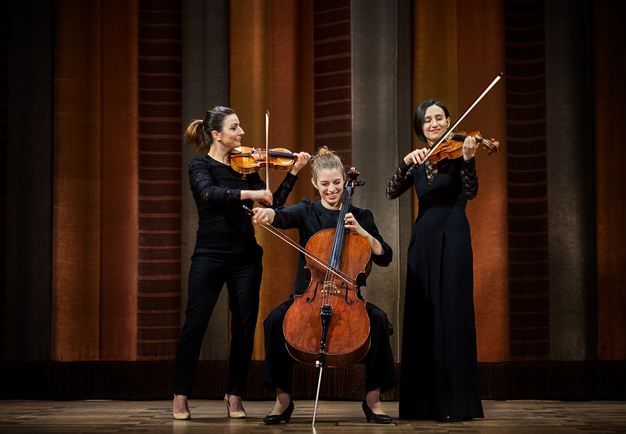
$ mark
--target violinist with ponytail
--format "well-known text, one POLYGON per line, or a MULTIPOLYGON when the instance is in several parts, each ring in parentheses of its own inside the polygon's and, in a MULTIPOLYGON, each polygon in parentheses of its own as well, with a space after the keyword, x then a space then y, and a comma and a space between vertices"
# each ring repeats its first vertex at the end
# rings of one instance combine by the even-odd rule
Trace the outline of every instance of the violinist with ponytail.
MULTIPOLYGON (((478 182, 474 157, 477 147, 476 138, 467 135, 462 144, 462 155, 442 165, 432 164, 427 158, 428 148, 418 149, 406 155, 387 186, 387 198, 396 198, 414 186, 418 200, 419 210, 409 243, 402 343, 399 414, 402 419, 437 419, 444 422, 455 422, 484 416, 478 384, 477 356, 473 296, 473 261, 470 230, 465 210, 468 201, 477 196, 478 182)), ((450 116, 444 104, 433 100, 426 100, 417 108, 414 118, 414 129, 417 136, 432 148, 447 134, 450 127, 450 116)))
MULTIPOLYGON (((345 173, 343 164, 335 153, 323 146, 311 162, 312 183, 319 192, 321 200, 313 202, 305 198, 298 204, 288 207, 252 209, 254 223, 268 224, 281 229, 297 228, 299 232, 299 244, 304 247, 311 238, 321 230, 337 228, 344 191, 345 173)), ((263 371, 262 382, 264 386, 276 393, 276 401, 273 409, 263 421, 267 424, 278 424, 284 421, 288 423, 295 406, 290 398, 294 361, 286 349, 282 323, 288 310, 294 301, 293 295, 307 292, 308 284, 305 271, 306 257, 301 253, 298 264, 294 293, 289 299, 270 312, 264 322, 266 356, 263 371)), ((391 326, 384 311, 369 302, 365 305, 370 324, 371 345, 367 354, 361 362, 366 366, 366 400, 361 404, 368 422, 373 419, 377 423, 391 424, 392 419, 384 412, 380 399, 381 394, 398 383, 394 360, 389 340, 391 326)), ((350 205, 344 219, 345 227, 363 236, 371 249, 372 262, 384 268, 392 261, 392 250, 379 233, 371 211, 350 205)))
POLYGON ((179 337, 175 360, 173 386, 174 397, 173 412, 174 419, 190 419, 187 399, 192 389, 203 337, 223 286, 227 286, 231 316, 231 339, 227 388, 224 400, 230 418, 246 417, 241 400, 248 374, 259 307, 259 297, 262 274, 262 249, 256 242, 253 225, 241 205, 252 207, 254 200, 266 206, 277 207, 284 204, 296 181, 298 171, 308 163, 310 156, 306 153, 294 154, 296 161, 274 194, 269 191, 257 172, 243 175, 232 169, 229 163, 230 152, 240 146, 244 132, 235 111, 230 108, 218 106, 207 112, 204 120, 194 120, 185 131, 185 141, 195 147, 199 155, 192 159, 188 167, 190 186, 198 211, 198 227, 188 282, 188 300, 185 312, 186 318, 179 337))

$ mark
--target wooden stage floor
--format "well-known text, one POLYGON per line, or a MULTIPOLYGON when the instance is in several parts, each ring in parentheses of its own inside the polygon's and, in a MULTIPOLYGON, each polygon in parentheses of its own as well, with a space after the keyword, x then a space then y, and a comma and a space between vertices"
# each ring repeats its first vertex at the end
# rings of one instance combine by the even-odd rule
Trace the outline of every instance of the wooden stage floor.
POLYGON ((320 401, 315 428, 311 427, 314 401, 294 401, 295 411, 289 424, 269 426, 263 424, 262 419, 271 409, 274 401, 243 401, 249 417, 242 420, 228 420, 223 402, 219 400, 190 400, 191 421, 174 421, 171 415, 171 401, 39 401, 1 400, 0 405, 0 433, 173 433, 177 434, 198 433, 341 433, 345 434, 370 433, 511 433, 515 434, 528 433, 626 433, 626 402, 620 401, 569 402, 557 401, 483 401, 486 419, 455 423, 441 423, 434 421, 415 421, 398 419, 397 402, 384 402, 385 409, 395 419, 391 425, 367 424, 359 402, 349 401, 320 401))

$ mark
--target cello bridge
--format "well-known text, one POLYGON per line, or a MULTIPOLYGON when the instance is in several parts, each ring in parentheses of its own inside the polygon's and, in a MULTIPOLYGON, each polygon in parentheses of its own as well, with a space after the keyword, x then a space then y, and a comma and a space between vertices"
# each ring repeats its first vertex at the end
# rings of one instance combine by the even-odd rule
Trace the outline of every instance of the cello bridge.
POLYGON ((335 283, 331 281, 325 281, 323 285, 322 292, 322 293, 327 294, 333 295, 335 294, 339 294, 340 292, 335 283))

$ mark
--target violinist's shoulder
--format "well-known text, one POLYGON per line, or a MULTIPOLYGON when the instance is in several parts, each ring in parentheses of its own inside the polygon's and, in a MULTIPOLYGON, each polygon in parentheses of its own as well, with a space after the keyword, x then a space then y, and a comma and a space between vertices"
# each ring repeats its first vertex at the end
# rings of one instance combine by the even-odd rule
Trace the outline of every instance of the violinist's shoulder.
POLYGON ((205 166, 209 163, 209 159, 205 156, 198 155, 191 159, 191 160, 188 165, 188 168, 197 167, 195 166, 201 165, 205 166))

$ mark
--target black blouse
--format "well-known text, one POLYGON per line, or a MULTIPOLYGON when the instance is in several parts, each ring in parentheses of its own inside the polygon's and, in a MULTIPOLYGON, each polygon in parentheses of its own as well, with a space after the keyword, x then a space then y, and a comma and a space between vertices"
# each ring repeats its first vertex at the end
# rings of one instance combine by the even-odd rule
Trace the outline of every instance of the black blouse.
MULTIPOLYGON (((324 207, 320 201, 311 202, 305 197, 300 203, 289 207, 283 207, 277 208, 273 224, 274 227, 284 229, 299 228, 300 246, 305 247, 311 237, 318 232, 325 229, 332 229, 336 228, 340 210, 330 210, 324 207)), ((372 261, 379 266, 387 266, 391 263, 393 255, 392 249, 384 240, 380 234, 374 221, 373 214, 368 210, 355 207, 351 205, 347 211, 352 213, 361 227, 380 242, 384 252, 380 255, 372 255, 372 261)), ((305 292, 308 286, 304 268, 306 264, 306 256, 300 252, 295 286, 295 293, 301 294, 305 292)))
MULTIPOLYGON (((242 205, 252 208, 254 201, 250 200, 241 200, 241 190, 261 190, 266 188, 266 184, 262 180, 257 172, 245 176, 233 170, 230 166, 217 161, 208 156, 197 156, 189 163, 188 170, 191 190, 197 207, 199 220, 196 241, 196 247, 230 251, 240 251, 256 245, 253 226, 242 205)), ((298 177, 288 172, 286 177, 273 195, 273 208, 283 206, 298 177)))

